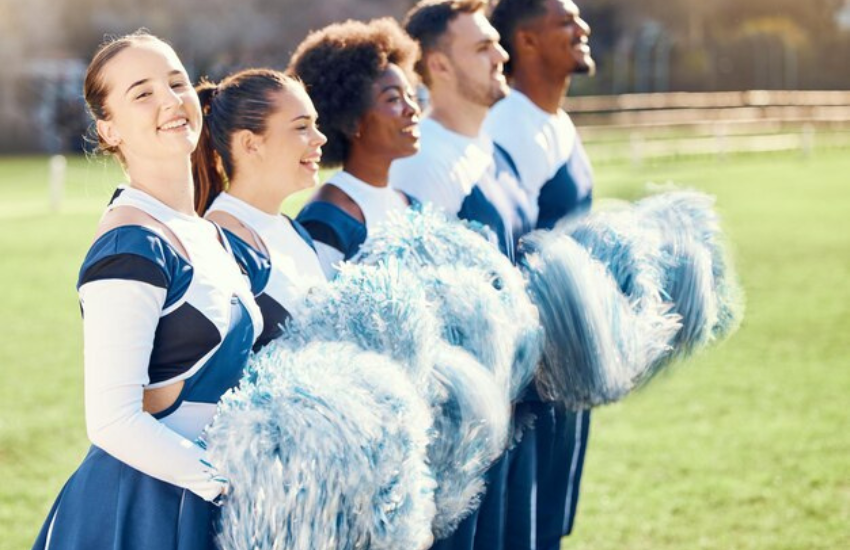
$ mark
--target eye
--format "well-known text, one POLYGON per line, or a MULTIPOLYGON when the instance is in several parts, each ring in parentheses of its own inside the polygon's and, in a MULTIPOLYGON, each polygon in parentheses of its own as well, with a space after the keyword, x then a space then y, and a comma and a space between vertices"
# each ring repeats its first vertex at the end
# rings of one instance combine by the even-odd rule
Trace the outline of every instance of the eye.
POLYGON ((171 84, 171 88, 174 89, 182 89, 186 87, 188 85, 184 82, 182 81, 178 81, 171 84))
POLYGON ((134 98, 137 100, 145 98, 151 95, 151 92, 147 91, 144 91, 140 93, 134 98))

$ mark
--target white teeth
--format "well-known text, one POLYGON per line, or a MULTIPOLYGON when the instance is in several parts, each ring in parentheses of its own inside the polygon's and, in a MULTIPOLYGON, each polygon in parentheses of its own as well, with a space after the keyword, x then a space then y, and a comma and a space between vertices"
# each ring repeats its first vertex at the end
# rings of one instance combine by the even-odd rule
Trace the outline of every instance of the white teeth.
POLYGON ((184 126, 188 123, 187 119, 183 118, 166 123, 159 128, 162 130, 168 130, 173 129, 184 126))

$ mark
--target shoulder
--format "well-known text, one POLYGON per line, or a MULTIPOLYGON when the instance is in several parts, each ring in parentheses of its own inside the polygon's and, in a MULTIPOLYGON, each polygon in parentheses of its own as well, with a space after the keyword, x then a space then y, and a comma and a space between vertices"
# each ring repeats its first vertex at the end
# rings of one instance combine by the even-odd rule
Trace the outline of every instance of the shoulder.
POLYGON ((365 241, 367 230, 362 217, 359 219, 354 217, 337 204, 316 197, 307 204, 298 215, 293 226, 297 231, 299 227, 306 231, 312 240, 339 250, 347 257, 355 251, 361 243, 365 241))
POLYGON ((353 199, 341 189, 331 183, 324 183, 318 190, 310 202, 324 202, 335 206, 342 211, 361 223, 365 223, 365 218, 361 209, 353 199))
POLYGON ((235 236, 248 245, 257 250, 262 250, 262 244, 258 243, 253 232, 248 229, 241 221, 232 214, 220 210, 216 210, 208 213, 205 218, 221 227, 228 234, 235 236))
POLYGON ((99 235, 89 250, 81 267, 77 285, 78 289, 89 283, 107 280, 121 280, 138 282, 166 290, 171 303, 183 294, 190 284, 193 272, 192 267, 162 233, 154 228, 142 225, 125 223, 111 227, 107 224, 99 231, 99 235))

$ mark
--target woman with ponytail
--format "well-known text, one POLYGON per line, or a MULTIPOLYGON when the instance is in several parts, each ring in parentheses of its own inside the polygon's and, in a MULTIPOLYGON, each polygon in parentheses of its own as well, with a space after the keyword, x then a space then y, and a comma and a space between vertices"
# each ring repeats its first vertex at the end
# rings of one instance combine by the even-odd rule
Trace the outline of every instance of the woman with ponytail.
POLYGON ((192 157, 196 189, 196 207, 198 212, 222 227, 238 261, 251 280, 252 290, 263 314, 265 328, 255 346, 256 350, 279 335, 283 324, 308 289, 325 280, 312 240, 300 225, 280 213, 283 200, 294 192, 315 185, 325 137, 317 128, 317 114, 301 82, 271 69, 248 69, 231 75, 218 84, 203 81, 197 88, 204 115, 204 129, 198 146, 192 157))

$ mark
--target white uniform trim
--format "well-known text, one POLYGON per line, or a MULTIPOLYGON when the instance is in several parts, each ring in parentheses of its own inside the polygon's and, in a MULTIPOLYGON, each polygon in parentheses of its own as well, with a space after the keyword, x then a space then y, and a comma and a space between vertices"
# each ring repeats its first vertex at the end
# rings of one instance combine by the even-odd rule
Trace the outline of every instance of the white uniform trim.
POLYGON ((520 189, 515 178, 496 174, 493 141, 483 132, 473 138, 449 130, 433 119, 427 118, 420 123, 421 141, 420 151, 415 155, 393 161, 390 171, 390 185, 409 194, 424 203, 434 204, 451 216, 456 216, 461 209, 464 201, 476 185, 497 210, 506 226, 511 230, 521 226, 516 208, 520 208, 527 216, 536 213, 531 207, 527 194, 520 189))
POLYGON ((300 305, 303 298, 311 288, 326 281, 325 273, 316 252, 296 231, 289 220, 281 214, 275 215, 269 214, 225 192, 220 194, 207 211, 207 216, 212 212, 221 211, 231 215, 245 225, 254 236, 260 246, 264 248, 269 257, 272 269, 267 286, 263 291, 293 315, 300 305))
POLYGON ((377 187, 369 184, 344 171, 340 171, 333 175, 326 183, 337 187, 347 194, 358 206, 363 214, 366 227, 372 227, 388 219, 389 211, 404 211, 408 206, 406 199, 397 191, 389 187, 377 187))
POLYGON ((522 186, 528 194, 536 210, 540 189, 568 162, 574 151, 577 141, 576 128, 567 113, 559 109, 555 115, 542 110, 525 95, 517 90, 512 90, 507 97, 496 104, 490 111, 484 123, 484 129, 492 137, 493 141, 506 150, 516 165, 522 186))

